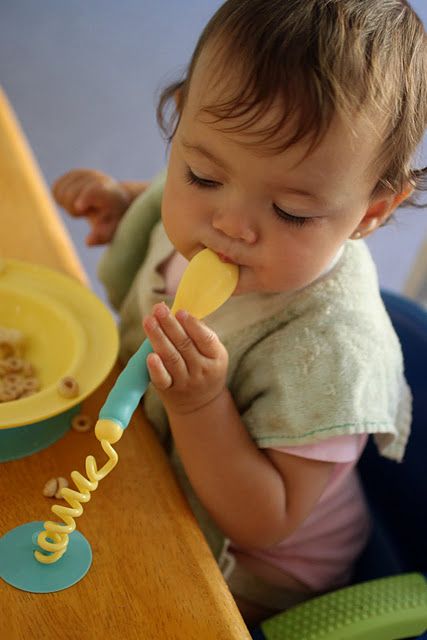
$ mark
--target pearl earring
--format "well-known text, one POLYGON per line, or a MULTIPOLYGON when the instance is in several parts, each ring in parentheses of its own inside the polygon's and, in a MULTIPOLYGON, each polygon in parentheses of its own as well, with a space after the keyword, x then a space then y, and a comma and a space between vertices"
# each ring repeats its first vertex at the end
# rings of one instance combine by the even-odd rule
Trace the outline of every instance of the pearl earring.
MULTIPOLYGON (((364 230, 366 234, 372 230, 376 227, 378 223, 378 219, 377 217, 373 217, 368 224, 364 230)), ((357 230, 352 234, 351 238, 357 240, 362 238, 363 234, 361 231, 357 230)))

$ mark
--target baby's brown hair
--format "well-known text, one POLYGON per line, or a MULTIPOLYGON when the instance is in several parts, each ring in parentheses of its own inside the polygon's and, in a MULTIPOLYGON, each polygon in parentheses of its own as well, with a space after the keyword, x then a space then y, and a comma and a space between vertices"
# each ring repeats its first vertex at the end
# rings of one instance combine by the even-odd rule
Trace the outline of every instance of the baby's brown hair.
POLYGON ((427 190, 427 169, 414 169, 412 165, 414 155, 423 137, 427 124, 427 37, 422 22, 406 0, 228 0, 215 13, 200 36, 184 79, 167 87, 161 95, 157 112, 160 127, 170 141, 175 133, 197 60, 208 43, 217 45, 216 70, 225 72, 238 63, 241 83, 237 91, 222 102, 204 106, 203 110, 218 120, 228 120, 228 131, 233 118, 245 118, 236 131, 254 124, 258 116, 263 115, 278 98, 285 106, 278 120, 261 133, 263 144, 275 141, 274 151, 278 152, 305 138, 310 138, 313 148, 326 132, 335 114, 341 115, 351 126, 351 118, 361 112, 372 113, 381 124, 382 147, 376 163, 379 179, 373 194, 385 188, 399 194, 411 184, 418 190, 427 190), (278 134, 291 117, 296 123, 292 138, 284 139, 277 145, 278 134), (174 103, 179 94, 178 107, 174 103))

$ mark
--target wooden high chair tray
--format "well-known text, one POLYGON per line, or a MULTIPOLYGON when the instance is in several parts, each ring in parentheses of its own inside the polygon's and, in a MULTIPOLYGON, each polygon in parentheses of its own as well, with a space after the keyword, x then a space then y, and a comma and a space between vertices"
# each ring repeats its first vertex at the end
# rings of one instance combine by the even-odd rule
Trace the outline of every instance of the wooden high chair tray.
MULTIPOLYGON (((78 527, 93 547, 93 564, 85 578, 68 590, 47 594, 33 594, 20 591, 0 581, 0 638, 10 640, 51 640, 64 639, 92 640, 96 638, 138 640, 250 640, 250 636, 213 558, 170 469, 169 463, 141 410, 137 409, 129 426, 117 446, 119 461, 117 467, 101 483, 78 522, 78 527)), ((0 184, 2 196, 2 215, 0 239, 0 257, 18 259, 47 266, 67 274, 84 283, 87 279, 68 236, 55 210, 34 159, 10 107, 0 90, 0 184)), ((49 478, 67 475, 74 469, 84 472, 83 464, 86 455, 91 453, 103 461, 98 442, 92 432, 82 433, 71 431, 48 449, 29 457, 0 465, 0 535, 25 522, 50 518, 51 501, 42 495, 43 486, 49 478)), ((116 365, 107 380, 83 402, 83 411, 95 419, 120 370, 116 365)))

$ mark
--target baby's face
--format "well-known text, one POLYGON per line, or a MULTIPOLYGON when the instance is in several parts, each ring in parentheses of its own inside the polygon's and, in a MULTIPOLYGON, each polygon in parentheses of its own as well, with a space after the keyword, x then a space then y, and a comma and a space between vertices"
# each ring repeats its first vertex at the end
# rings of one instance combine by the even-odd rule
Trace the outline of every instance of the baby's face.
MULTIPOLYGON (((207 246, 224 258, 240 266, 240 277, 236 293, 293 291, 308 285, 325 270, 343 243, 350 237, 372 204, 369 200, 376 180, 367 172, 377 150, 372 141, 373 135, 366 135, 362 125, 355 122, 353 134, 337 121, 333 122, 319 146, 305 159, 307 143, 301 142, 281 153, 273 153, 249 143, 251 131, 237 133, 229 129, 236 121, 218 122, 201 111, 202 105, 214 101, 218 86, 209 86, 207 69, 202 57, 196 67, 180 122, 172 143, 166 184, 162 206, 162 217, 167 234, 177 250, 188 259, 207 246)), ((267 113, 263 124, 269 123, 267 113)))

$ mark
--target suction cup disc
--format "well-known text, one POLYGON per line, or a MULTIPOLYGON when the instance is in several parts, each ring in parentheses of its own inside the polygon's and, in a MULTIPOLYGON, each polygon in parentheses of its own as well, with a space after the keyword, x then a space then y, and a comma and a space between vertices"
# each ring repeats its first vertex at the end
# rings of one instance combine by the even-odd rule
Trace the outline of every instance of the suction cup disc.
POLYGON ((70 536, 67 550, 60 560, 52 564, 43 564, 37 561, 33 554, 37 546, 33 541, 34 535, 41 531, 44 523, 40 521, 35 521, 16 527, 5 534, 0 540, 0 576, 4 581, 21 590, 36 593, 48 593, 63 590, 75 584, 85 576, 92 563, 92 553, 90 545, 84 536, 78 531, 74 531, 70 536))

